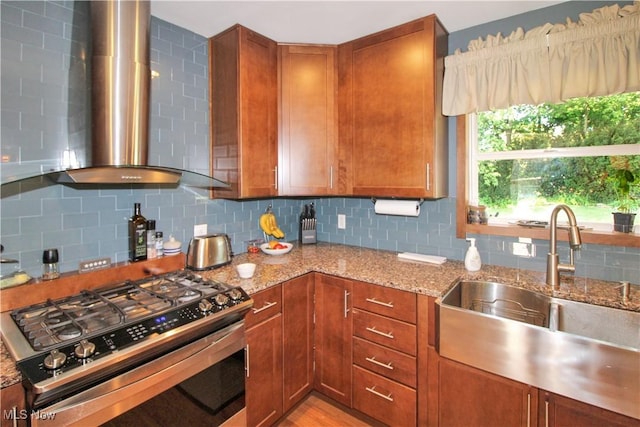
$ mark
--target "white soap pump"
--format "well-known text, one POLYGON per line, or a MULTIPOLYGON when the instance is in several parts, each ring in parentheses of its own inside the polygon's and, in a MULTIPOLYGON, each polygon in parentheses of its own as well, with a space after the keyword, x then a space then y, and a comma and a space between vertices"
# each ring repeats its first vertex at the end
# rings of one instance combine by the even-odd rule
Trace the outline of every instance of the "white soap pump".
POLYGON ((481 267, 482 263, 481 262, 481 258, 477 248, 475 245, 475 238, 468 238, 467 241, 471 243, 465 256, 465 267, 467 271, 472 272, 479 271, 481 267))

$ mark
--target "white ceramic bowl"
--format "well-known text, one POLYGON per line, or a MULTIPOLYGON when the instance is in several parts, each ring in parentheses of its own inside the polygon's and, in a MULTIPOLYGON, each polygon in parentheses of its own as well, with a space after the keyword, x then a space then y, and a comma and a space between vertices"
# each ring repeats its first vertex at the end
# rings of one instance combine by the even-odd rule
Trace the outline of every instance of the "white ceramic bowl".
POLYGON ((243 263, 236 266, 236 269, 240 278, 251 278, 254 274, 256 268, 256 264, 250 263, 243 263))
POLYGON ((170 236, 169 240, 163 243, 163 254, 166 256, 170 256, 179 254, 181 251, 181 242, 176 240, 173 236, 170 236))
POLYGON ((265 253, 271 255, 282 255, 288 253, 292 250, 293 246, 293 244, 284 242, 278 242, 282 245, 286 246, 286 248, 282 249, 272 249, 269 247, 269 243, 265 243, 261 245, 260 244, 260 249, 265 253))

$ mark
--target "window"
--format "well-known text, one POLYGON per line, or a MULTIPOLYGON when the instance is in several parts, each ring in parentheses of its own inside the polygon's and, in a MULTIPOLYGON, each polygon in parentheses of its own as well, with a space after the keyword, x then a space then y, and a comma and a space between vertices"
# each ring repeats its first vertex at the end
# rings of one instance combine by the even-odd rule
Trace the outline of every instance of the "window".
MULTIPOLYGON (((486 205, 490 224, 515 224, 519 221, 547 221, 554 206, 561 203, 569 205, 575 213, 580 225, 597 230, 608 231, 612 229, 612 211, 617 210, 619 203, 617 190, 612 178, 623 168, 629 168, 636 176, 640 175, 640 91, 604 97, 576 98, 560 104, 522 105, 500 110, 468 115, 468 205, 486 205)), ((637 212, 640 198, 640 185, 631 185, 632 212, 637 212)))

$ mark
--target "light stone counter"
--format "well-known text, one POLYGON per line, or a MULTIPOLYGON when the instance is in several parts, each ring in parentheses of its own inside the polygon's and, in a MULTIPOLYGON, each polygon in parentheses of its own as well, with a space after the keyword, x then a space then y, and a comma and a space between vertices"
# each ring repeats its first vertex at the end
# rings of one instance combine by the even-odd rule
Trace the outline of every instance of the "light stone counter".
MULTIPOLYGON (((247 253, 234 256, 231 264, 218 269, 199 272, 203 277, 243 287, 250 295, 269 287, 310 272, 317 272, 394 288, 435 297, 442 295, 459 278, 497 281, 561 298, 636 311, 640 311, 640 286, 632 284, 629 304, 622 304, 618 283, 562 275, 561 289, 553 293, 544 282, 545 273, 486 265, 477 273, 467 273, 461 261, 448 261, 441 265, 437 265, 403 260, 397 257, 397 253, 350 246, 325 243, 319 243, 314 245, 296 245, 289 254, 277 256, 247 253), (255 275, 250 279, 239 279, 234 266, 244 262, 252 262, 257 264, 255 275)), ((21 377, 3 343, 0 347, 0 374, 1 386, 5 387, 21 381, 21 377)))

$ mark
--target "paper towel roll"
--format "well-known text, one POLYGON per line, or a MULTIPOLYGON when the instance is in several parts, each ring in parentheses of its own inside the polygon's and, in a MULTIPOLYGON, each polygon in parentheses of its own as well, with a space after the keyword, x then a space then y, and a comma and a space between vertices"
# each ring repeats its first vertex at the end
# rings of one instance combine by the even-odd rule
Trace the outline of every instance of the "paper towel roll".
POLYGON ((418 201, 402 200, 376 200, 374 207, 376 214, 389 215, 395 215, 417 217, 420 212, 420 204, 418 201))

